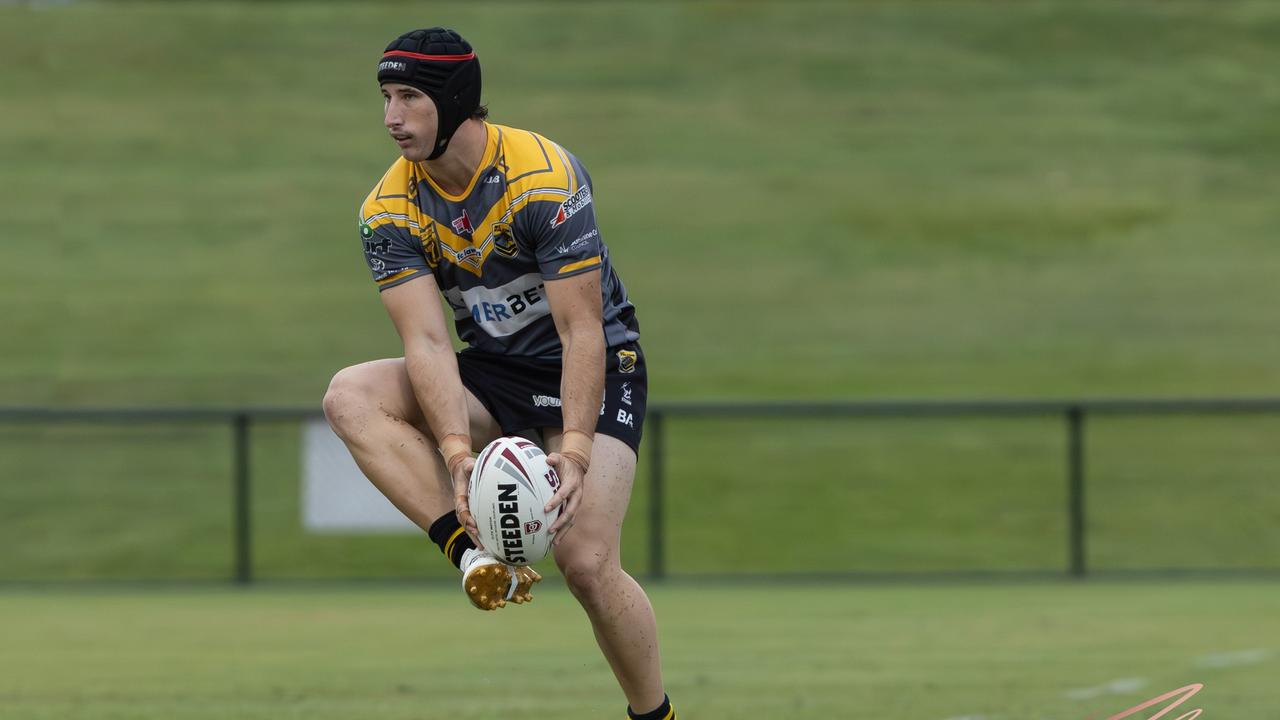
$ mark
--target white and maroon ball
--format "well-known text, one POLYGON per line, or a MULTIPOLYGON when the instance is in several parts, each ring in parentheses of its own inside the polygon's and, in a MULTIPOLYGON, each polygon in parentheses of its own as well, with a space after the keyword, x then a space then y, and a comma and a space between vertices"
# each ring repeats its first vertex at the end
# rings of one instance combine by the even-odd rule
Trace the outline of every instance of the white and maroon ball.
POLYGON ((547 464, 546 456, 537 445, 521 437, 501 437, 485 447, 478 457, 469 481, 469 506, 476 523, 481 541, 487 550, 506 563, 514 565, 527 565, 541 560, 550 549, 551 538, 547 531, 559 515, 559 506, 548 513, 542 511, 561 483, 555 470, 547 464))

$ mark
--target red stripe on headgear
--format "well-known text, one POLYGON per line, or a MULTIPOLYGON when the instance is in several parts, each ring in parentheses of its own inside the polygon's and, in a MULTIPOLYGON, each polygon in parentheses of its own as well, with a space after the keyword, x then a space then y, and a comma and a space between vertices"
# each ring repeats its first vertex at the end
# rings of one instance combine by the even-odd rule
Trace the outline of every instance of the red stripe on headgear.
POLYGON ((405 51, 389 51, 384 53, 383 57, 399 56, 412 58, 416 59, 438 61, 464 61, 474 59, 475 53, 473 52, 465 54, 455 55, 434 55, 417 53, 405 51))

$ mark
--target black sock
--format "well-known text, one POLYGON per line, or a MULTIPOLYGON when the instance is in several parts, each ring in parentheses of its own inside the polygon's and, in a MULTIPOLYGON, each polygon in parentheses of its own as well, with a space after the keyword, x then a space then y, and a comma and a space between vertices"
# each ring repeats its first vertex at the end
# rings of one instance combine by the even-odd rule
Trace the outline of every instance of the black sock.
POLYGON ((465 551, 476 547, 472 540, 462 527, 457 517, 456 511, 450 511, 435 521, 428 530, 428 535, 440 548, 445 555, 456 567, 460 567, 461 559, 465 551))
POLYGON ((629 705, 627 711, 627 716, 632 720, 676 720, 676 715, 668 697, 664 694, 664 699, 661 705, 649 712, 642 714, 637 714, 629 705))

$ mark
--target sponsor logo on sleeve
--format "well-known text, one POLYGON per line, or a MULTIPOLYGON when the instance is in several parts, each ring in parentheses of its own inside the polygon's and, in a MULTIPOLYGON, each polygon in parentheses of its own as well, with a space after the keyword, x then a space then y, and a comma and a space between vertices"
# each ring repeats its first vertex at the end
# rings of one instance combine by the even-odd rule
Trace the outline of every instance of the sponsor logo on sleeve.
POLYGON ((599 233, 598 229, 594 228, 568 244, 563 243, 555 248, 557 252, 562 255, 570 253, 579 248, 589 243, 592 238, 598 237, 599 233))
POLYGON ((385 237, 371 236, 363 241, 365 253, 371 256, 384 254, 390 249, 390 240, 385 237))
POLYGON ((431 222, 428 226, 420 239, 420 242, 423 249, 424 256, 429 266, 433 270, 439 266, 441 259, 440 243, 439 234, 435 223, 431 222))
POLYGON ((589 185, 583 185, 578 191, 561 203, 550 223, 553 228, 561 225, 574 215, 588 206, 593 201, 589 185))

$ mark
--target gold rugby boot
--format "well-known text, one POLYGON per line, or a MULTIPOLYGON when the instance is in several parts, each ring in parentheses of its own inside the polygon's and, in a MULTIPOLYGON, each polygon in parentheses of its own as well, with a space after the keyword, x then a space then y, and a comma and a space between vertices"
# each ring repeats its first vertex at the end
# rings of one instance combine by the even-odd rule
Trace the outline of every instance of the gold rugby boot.
POLYGON ((505 607, 508 601, 519 604, 532 601, 531 586, 542 579, 536 571, 526 566, 512 566, 501 562, 491 553, 477 549, 467 549, 460 562, 463 573, 463 589, 474 606, 482 610, 490 611, 505 607))

